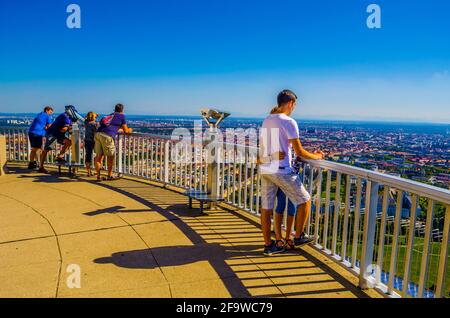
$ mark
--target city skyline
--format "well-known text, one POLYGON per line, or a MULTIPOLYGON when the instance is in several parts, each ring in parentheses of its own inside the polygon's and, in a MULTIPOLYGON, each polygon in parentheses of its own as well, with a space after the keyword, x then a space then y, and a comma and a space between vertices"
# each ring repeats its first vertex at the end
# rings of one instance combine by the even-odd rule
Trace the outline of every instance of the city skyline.
POLYGON ((116 102, 125 103, 127 113, 147 115, 196 115, 201 107, 212 107, 227 110, 237 117, 264 117, 275 103, 275 97, 279 90, 289 88, 298 93, 301 101, 293 117, 300 119, 450 123, 449 103, 450 99, 450 45, 448 41, 450 22, 446 17, 450 4, 437 0, 431 2, 377 1, 381 9, 382 29, 369 29, 366 24, 368 0, 355 4, 327 0, 320 5, 304 1, 284 1, 282 5, 267 1, 191 1, 187 4, 174 1, 136 1, 131 6, 121 2, 74 0, 81 8, 81 29, 67 29, 66 22, 68 1, 47 1, 39 4, 26 0, 2 2, 0 14, 0 40, 5 44, 0 52, 0 112, 37 112, 47 103, 61 109, 67 104, 74 104, 81 112, 94 111, 108 113, 116 102), (295 16, 287 19, 285 8, 295 16))

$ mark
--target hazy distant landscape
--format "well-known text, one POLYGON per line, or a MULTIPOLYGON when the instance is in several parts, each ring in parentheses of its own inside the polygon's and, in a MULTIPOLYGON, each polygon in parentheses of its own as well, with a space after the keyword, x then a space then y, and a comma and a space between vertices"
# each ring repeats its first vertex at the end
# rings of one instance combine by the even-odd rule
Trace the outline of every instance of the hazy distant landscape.
MULTIPOLYGON (((434 185, 439 187, 448 188, 450 181, 450 124, 407 123, 334 121, 318 120, 298 120, 302 141, 305 147, 311 149, 321 149, 325 151, 329 160, 395 175, 420 182, 434 185)), ((162 135, 170 135, 175 128, 185 128, 193 130, 195 120, 203 121, 200 116, 150 116, 128 115, 127 119, 135 132, 162 135)), ((11 128, 28 127, 35 115, 30 113, 22 114, 5 114, 0 114, 0 127, 11 128)), ((224 121, 221 128, 253 128, 257 129, 262 124, 263 118, 238 118, 231 116, 224 121)))

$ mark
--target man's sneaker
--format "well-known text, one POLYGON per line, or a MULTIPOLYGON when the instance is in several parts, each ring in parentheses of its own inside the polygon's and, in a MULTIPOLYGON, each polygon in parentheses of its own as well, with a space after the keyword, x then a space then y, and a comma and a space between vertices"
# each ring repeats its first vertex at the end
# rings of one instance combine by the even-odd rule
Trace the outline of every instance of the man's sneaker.
POLYGON ((41 173, 48 174, 49 172, 44 168, 39 168, 38 172, 41 173))
POLYGON ((37 166, 38 166, 36 161, 32 161, 34 162, 30 162, 28 166, 28 169, 33 170, 37 168, 37 166))
POLYGON ((65 164, 66 162, 67 161, 63 158, 60 157, 56 158, 56 162, 60 164, 65 164))
POLYGON ((285 250, 284 246, 278 246, 276 242, 276 241, 273 240, 270 246, 265 246, 264 249, 264 255, 266 256, 270 256, 272 255, 281 253, 285 251, 285 250))
POLYGON ((296 247, 312 243, 314 241, 314 237, 311 237, 307 235, 304 233, 302 233, 300 237, 301 238, 294 238, 294 244, 296 247))

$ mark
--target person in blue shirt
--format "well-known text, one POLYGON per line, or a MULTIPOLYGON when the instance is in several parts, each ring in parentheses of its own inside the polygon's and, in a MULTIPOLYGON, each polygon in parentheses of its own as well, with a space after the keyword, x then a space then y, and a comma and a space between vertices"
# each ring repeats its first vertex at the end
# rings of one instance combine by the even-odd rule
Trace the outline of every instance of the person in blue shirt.
POLYGON ((95 154, 96 152, 95 164, 97 176, 97 181, 101 181, 101 169, 103 160, 106 155, 107 161, 108 176, 105 180, 111 181, 119 179, 119 177, 113 177, 112 173, 115 157, 116 146, 115 145, 115 140, 118 133, 132 134, 132 128, 128 128, 124 113, 124 104, 117 104, 113 113, 108 116, 104 117, 100 120, 100 127, 98 128, 94 138, 95 142, 95 154))
POLYGON ((56 159, 56 163, 65 163, 64 155, 71 145, 71 141, 67 135, 71 127, 74 120, 65 112, 58 116, 50 127, 48 128, 46 136, 46 142, 41 157, 39 172, 44 173, 48 173, 48 171, 44 168, 44 164, 46 160, 48 152, 52 150, 52 146, 55 141, 63 146, 61 150, 56 159))
POLYGON ((30 161, 27 169, 33 169, 37 168, 37 162, 36 160, 37 156, 37 152, 41 150, 43 142, 43 138, 46 134, 46 130, 51 126, 52 120, 53 108, 49 106, 46 106, 43 111, 44 112, 39 113, 33 121, 29 129, 28 135, 30 143, 31 148, 30 157, 30 161))

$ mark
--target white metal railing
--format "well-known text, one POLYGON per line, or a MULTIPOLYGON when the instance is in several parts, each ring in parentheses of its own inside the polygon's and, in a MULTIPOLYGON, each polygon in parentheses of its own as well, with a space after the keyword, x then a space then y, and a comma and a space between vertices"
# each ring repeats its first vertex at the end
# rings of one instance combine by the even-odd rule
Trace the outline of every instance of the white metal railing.
MULTIPOLYGON (((449 297, 450 289, 448 250, 450 219, 450 191, 381 173, 327 161, 308 161, 303 163, 301 171, 303 182, 313 198, 312 210, 307 223, 306 234, 315 235, 314 246, 329 257, 347 267, 358 276, 361 288, 376 288, 393 297, 449 297)), ((207 190, 208 171, 206 162, 207 150, 202 144, 184 144, 164 137, 141 134, 118 135, 115 168, 117 173, 148 179, 182 188, 207 190)), ((219 148, 218 159, 219 168, 216 177, 219 185, 217 194, 224 197, 226 203, 259 216, 260 194, 260 177, 255 162, 255 150, 242 144, 219 148)), ((7 137, 7 155, 9 161, 27 161, 29 150, 26 129, 0 129, 7 137)), ((48 158, 49 163, 53 162, 56 151, 48 158)))

